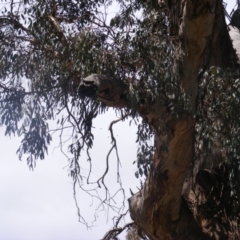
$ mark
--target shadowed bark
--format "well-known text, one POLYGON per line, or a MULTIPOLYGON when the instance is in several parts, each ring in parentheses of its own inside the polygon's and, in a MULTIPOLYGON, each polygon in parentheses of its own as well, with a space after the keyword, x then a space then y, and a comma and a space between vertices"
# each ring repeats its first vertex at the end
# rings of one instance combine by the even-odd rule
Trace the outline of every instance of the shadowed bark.
POLYGON ((194 119, 190 117, 186 117, 186 119, 177 120, 176 122, 170 123, 164 135, 162 134, 156 137, 156 151, 154 159, 154 170, 149 175, 142 191, 139 192, 129 199, 130 210, 131 216, 136 223, 142 228, 151 239, 171 239, 172 234, 176 234, 174 229, 172 229, 172 224, 178 222, 180 211, 182 186, 192 160, 193 150, 192 140, 193 136, 194 119), (168 151, 163 151, 163 145, 168 147, 168 151))

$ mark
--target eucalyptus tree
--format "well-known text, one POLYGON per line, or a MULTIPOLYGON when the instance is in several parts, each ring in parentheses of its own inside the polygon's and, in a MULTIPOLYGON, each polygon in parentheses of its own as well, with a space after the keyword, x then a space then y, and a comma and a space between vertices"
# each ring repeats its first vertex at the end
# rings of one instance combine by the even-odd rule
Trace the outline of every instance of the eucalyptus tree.
MULTIPOLYGON (((129 210, 134 223, 126 226, 135 229, 142 238, 157 239, 239 239, 240 166, 239 133, 239 111, 240 89, 239 60, 230 38, 229 31, 238 36, 238 14, 233 15, 232 26, 228 27, 225 18, 225 3, 220 0, 183 1, 171 0, 138 0, 116 1, 119 5, 119 11, 109 22, 106 18, 105 9, 116 3, 110 0, 67 1, 41 0, 1 1, 0 32, 0 122, 6 129, 5 134, 22 136, 22 140, 18 152, 20 159, 25 155, 30 168, 34 167, 37 159, 44 159, 51 138, 48 121, 60 116, 57 123, 61 132, 70 127, 72 132, 69 161, 70 173, 75 184, 81 180, 81 155, 84 148, 88 152, 93 147, 92 120, 112 107, 121 115, 121 119, 129 118, 142 119, 138 126, 137 140, 139 145, 136 177, 146 174, 146 180, 141 189, 129 199, 129 210), (153 146, 149 145, 150 138, 154 138, 153 146)), ((114 239, 124 229, 117 227, 105 235, 104 239, 114 239)), ((96 185, 107 189, 107 185, 104 181, 108 168, 96 185)), ((115 138, 111 131, 113 143, 112 149, 116 148, 115 138)))

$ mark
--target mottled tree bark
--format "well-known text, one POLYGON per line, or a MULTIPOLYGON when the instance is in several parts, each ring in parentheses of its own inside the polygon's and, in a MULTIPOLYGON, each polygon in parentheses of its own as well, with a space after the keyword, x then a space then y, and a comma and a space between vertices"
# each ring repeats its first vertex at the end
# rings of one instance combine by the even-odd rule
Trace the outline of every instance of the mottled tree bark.
MULTIPOLYGON (((154 121, 154 125, 156 137, 156 151, 154 161, 154 170, 149 175, 143 190, 135 195, 130 200, 130 209, 131 215, 134 220, 147 234, 152 239, 207 239, 208 237, 202 230, 199 224, 192 214, 186 214, 189 210, 187 206, 183 207, 181 203, 182 192, 184 181, 190 169, 193 158, 194 129, 195 123, 193 115, 182 116, 178 119, 172 119, 164 122, 161 118, 154 121), (163 122, 165 131, 159 135, 157 129, 162 126, 156 122, 163 122), (163 144, 167 146, 168 152, 163 151, 166 147, 162 148, 163 144), (189 230, 194 228, 194 232, 189 230)), ((178 71, 183 91, 185 92, 191 101, 193 114, 194 114, 198 92, 199 72, 201 68, 207 68, 209 64, 218 63, 219 66, 226 67, 221 62, 222 58, 211 56, 210 47, 215 44, 216 36, 222 35, 221 31, 226 31, 226 24, 219 24, 219 19, 224 19, 221 2, 217 1, 182 1, 181 9, 176 10, 176 5, 170 10, 182 14, 179 17, 180 24, 179 29, 179 45, 176 52, 176 56, 175 71, 178 71), (218 28, 214 28, 217 24, 218 28)), ((174 19, 171 31, 174 32, 176 27, 176 17, 169 17, 174 19)), ((226 40, 217 44, 217 46, 230 41, 228 36, 226 40)), ((231 53, 226 55, 228 59, 235 55, 231 53)), ((168 7, 172 6, 168 1, 168 7)))

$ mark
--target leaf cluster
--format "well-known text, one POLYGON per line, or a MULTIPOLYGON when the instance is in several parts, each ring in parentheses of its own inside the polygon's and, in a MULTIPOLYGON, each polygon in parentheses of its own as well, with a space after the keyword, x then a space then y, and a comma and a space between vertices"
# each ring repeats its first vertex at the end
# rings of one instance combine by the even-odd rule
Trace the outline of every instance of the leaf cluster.
POLYGON ((212 169, 217 167, 217 171, 224 179, 224 186, 230 190, 224 192, 222 199, 226 199, 226 206, 232 206, 229 214, 236 217, 239 213, 240 209, 235 205, 239 203, 239 196, 240 182, 239 178, 240 170, 240 153, 239 144, 240 140, 239 133, 240 129, 239 124, 240 115, 239 113, 240 91, 240 74, 239 69, 232 70, 234 69, 223 70, 213 66, 209 71, 204 73, 200 86, 199 95, 199 103, 197 117, 195 151, 197 161, 202 161, 202 168, 212 169))
MULTIPOLYGON (((0 67, 0 76, 1 114, 2 122, 6 127, 6 134, 17 134, 24 137, 19 151, 20 157, 25 153, 30 153, 31 164, 37 158, 43 159, 50 139, 47 121, 58 118, 59 130, 72 126, 73 130, 72 135, 73 143, 68 147, 76 162, 79 157, 81 150, 85 145, 91 148, 93 144, 93 137, 91 133, 91 121, 99 113, 103 111, 102 105, 94 100, 80 99, 77 94, 77 88, 82 78, 93 73, 105 74, 122 80, 129 86, 130 111, 135 117, 137 105, 151 103, 164 92, 164 101, 172 98, 172 94, 179 86, 168 70, 173 62, 172 55, 174 48, 174 44, 170 42, 166 36, 168 21, 167 14, 163 11, 159 12, 142 2, 134 1, 130 4, 121 2, 119 13, 112 19, 108 25, 102 13, 98 10, 104 6, 102 1, 27 1, 9 1, 1 8, 0 25, 0 67), (33 144, 31 135, 36 136, 37 142, 33 144)), ((77 165, 70 161, 72 166, 77 165)), ((105 6, 112 1, 108 1, 105 6)))

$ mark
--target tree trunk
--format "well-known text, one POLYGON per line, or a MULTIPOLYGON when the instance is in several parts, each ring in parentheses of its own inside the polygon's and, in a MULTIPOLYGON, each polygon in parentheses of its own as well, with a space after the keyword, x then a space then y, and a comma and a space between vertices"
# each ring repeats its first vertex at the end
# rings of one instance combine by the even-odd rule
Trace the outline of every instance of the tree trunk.
MULTIPOLYGON (((194 1, 186 0, 173 6, 173 1, 166 1, 170 11, 172 23, 170 30, 173 34, 176 32, 176 22, 180 21, 179 32, 179 44, 176 54, 176 58, 175 71, 178 71, 183 91, 187 94, 192 106, 192 115, 186 116, 180 116, 177 120, 170 116, 168 121, 164 121, 162 116, 158 119, 154 119, 152 126, 155 129, 156 149, 154 160, 154 169, 150 172, 143 189, 129 199, 131 217, 146 233, 149 238, 154 240, 167 239, 230 239, 233 233, 222 226, 223 222, 214 222, 213 216, 209 216, 209 219, 202 217, 198 217, 200 212, 196 205, 198 205, 196 197, 192 198, 191 182, 196 180, 194 175, 184 184, 189 186, 184 188, 186 200, 190 206, 195 203, 195 208, 189 209, 185 201, 181 199, 184 181, 191 168, 193 161, 193 157, 194 129, 195 125, 194 114, 197 102, 199 75, 200 68, 205 69, 214 65, 224 68, 234 66, 237 61, 236 55, 234 51, 227 31, 222 5, 222 1, 218 0, 206 1, 194 1), (167 129, 162 133, 157 132, 159 129, 167 129), (212 230, 206 229, 213 225, 212 230), (181 16, 177 15, 181 12, 181 16)), ((197 187, 194 192, 198 192, 197 187)))
MULTIPOLYGON (((170 35, 179 34, 179 44, 175 54, 176 60, 174 70, 179 77, 182 90, 186 95, 190 102, 191 113, 181 115, 177 118, 172 115, 157 100, 153 106, 145 106, 148 110, 147 114, 140 107, 138 111, 154 130, 155 136, 155 152, 152 167, 142 190, 132 196, 129 200, 130 213, 133 220, 146 234, 152 240, 183 239, 237 239, 238 233, 234 227, 228 229, 222 216, 217 218, 213 216, 214 212, 206 216, 206 209, 211 207, 212 201, 206 201, 207 194, 203 189, 207 184, 204 177, 208 179, 211 187, 215 178, 210 176, 199 166, 196 172, 192 175, 194 150, 195 109, 198 104, 198 89, 201 69, 205 70, 214 65, 224 68, 235 66, 237 62, 237 58, 228 34, 221 0, 184 0, 180 1, 172 0, 160 1, 160 7, 168 7, 170 16, 170 35)), ((91 75, 80 85, 80 92, 86 92, 86 89, 92 89, 99 99, 109 106, 122 107, 127 107, 127 98, 124 93, 127 87, 118 80, 99 75, 91 75)), ((224 182, 224 177, 219 180, 224 182)))

